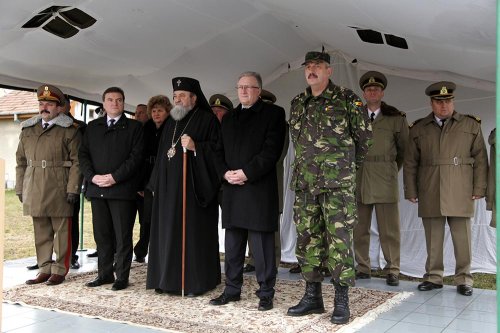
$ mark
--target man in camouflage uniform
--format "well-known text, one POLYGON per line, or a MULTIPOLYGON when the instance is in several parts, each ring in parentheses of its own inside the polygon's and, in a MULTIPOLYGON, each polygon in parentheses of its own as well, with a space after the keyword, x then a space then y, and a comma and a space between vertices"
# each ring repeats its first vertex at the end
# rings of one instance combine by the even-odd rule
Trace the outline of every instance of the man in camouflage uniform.
POLYGON ((405 114, 382 101, 387 83, 387 79, 381 72, 370 71, 361 76, 359 83, 360 87, 363 91, 363 96, 366 101, 365 111, 370 120, 373 131, 373 144, 369 150, 361 167, 358 171, 356 182, 357 188, 356 192, 359 221, 354 230, 354 245, 355 259, 357 263, 356 272, 356 279, 370 279, 371 267, 369 252, 370 244, 370 232, 373 208, 375 209, 382 252, 387 263, 384 268, 387 284, 393 286, 399 286, 400 258, 400 227, 398 203, 399 198, 398 183, 398 173, 402 166, 404 157, 404 151, 408 141, 408 125, 405 114))
POLYGON ((360 165, 371 143, 371 127, 365 119, 360 98, 348 89, 334 85, 329 78, 332 73, 329 54, 322 52, 307 52, 305 59, 305 77, 309 86, 305 91, 294 98, 291 103, 290 132, 295 151, 295 160, 292 167, 291 189, 295 191, 294 219, 297 229, 297 242, 296 253, 306 284, 305 294, 298 304, 288 309, 288 315, 300 316, 312 313, 321 313, 325 311, 322 297, 321 284, 323 277, 320 273, 322 262, 326 262, 332 276, 335 287, 334 310, 330 322, 337 324, 348 323, 350 315, 348 293, 349 286, 354 286, 354 260, 351 247, 353 230, 357 216, 354 192, 356 170, 360 165))
POLYGON ((455 83, 443 81, 428 86, 425 92, 430 98, 432 111, 429 115, 414 122, 410 127, 409 143, 405 156, 403 173, 404 177, 405 198, 414 203, 418 203, 418 214, 422 219, 426 238, 427 256, 425 268, 424 282, 418 285, 419 291, 425 291, 443 288, 443 246, 446 221, 448 223, 453 243, 456 265, 454 280, 459 294, 471 297, 473 278, 470 272, 471 260, 471 226, 470 219, 474 214, 474 201, 485 196, 487 175, 487 154, 479 118, 469 115, 463 115, 455 112, 453 103, 455 83))

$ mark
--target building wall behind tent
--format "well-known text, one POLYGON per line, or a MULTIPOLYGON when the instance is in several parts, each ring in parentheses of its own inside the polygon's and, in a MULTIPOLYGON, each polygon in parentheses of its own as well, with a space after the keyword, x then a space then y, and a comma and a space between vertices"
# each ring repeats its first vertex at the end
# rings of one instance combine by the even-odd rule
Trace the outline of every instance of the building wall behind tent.
MULTIPOLYGON (((385 92, 384 101, 407 113, 407 118, 410 123, 431 113, 430 101, 424 92, 426 87, 434 82, 451 79, 445 72, 441 77, 439 72, 430 75, 428 80, 408 78, 408 72, 404 72, 406 77, 394 75, 386 75, 388 79, 388 86, 385 92)), ((421 220, 417 214, 417 206, 405 200, 403 196, 402 179, 402 172, 400 172, 400 205, 401 231, 401 272, 408 275, 419 277, 423 276, 426 257, 426 253, 424 232, 421 220)), ((472 243, 473 253, 472 272, 496 273, 496 230, 488 226, 492 215, 485 208, 485 202, 482 198, 476 202, 476 212, 472 222, 472 243)), ((495 92, 459 84, 470 82, 466 79, 458 82, 455 96, 455 108, 457 112, 474 115, 480 117, 482 121, 482 130, 488 150, 487 139, 490 132, 496 126, 495 105, 495 92)), ((289 114, 290 102, 293 97, 304 90, 307 86, 302 68, 283 73, 279 78, 263 87, 277 95, 277 104, 283 106, 289 114)), ((282 221, 282 260, 286 262, 296 262, 294 251, 295 233, 292 218, 293 192, 287 190, 286 195, 285 210, 282 221)), ((362 98, 361 90, 358 86, 358 79, 365 72, 371 69, 362 70, 350 62, 342 58, 333 59, 334 71, 332 77, 334 83, 351 88, 362 98)), ((375 218, 372 224, 372 239, 370 253, 373 268, 383 267, 385 264, 378 241, 378 234, 375 218)), ((455 264, 451 238, 447 227, 444 252, 445 260, 445 275, 453 275, 455 264)), ((422 73, 416 73, 415 77, 422 77, 422 73)), ((286 163, 290 163, 289 155, 286 163)), ((393 73, 394 69, 389 70, 393 73)))

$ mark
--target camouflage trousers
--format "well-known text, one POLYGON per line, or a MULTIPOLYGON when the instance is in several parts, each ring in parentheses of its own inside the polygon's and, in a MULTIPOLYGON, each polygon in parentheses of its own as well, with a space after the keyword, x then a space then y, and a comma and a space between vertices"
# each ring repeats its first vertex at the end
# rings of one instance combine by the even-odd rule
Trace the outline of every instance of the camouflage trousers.
POLYGON ((319 271, 322 266, 328 267, 335 284, 346 286, 354 286, 355 281, 354 260, 352 247, 353 229, 357 220, 357 214, 354 187, 335 188, 328 192, 314 195, 306 191, 297 191, 294 206, 294 220, 297 231, 296 255, 302 270, 302 275, 307 282, 320 282, 324 279, 319 271))

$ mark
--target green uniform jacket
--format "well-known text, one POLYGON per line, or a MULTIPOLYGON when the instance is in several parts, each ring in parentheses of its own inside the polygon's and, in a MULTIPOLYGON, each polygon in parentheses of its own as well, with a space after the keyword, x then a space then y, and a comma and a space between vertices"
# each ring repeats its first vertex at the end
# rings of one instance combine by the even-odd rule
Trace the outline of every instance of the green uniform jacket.
POLYGON ((393 203, 398 202, 399 198, 398 173, 402 166, 404 158, 405 149, 408 142, 409 129, 405 114, 399 111, 395 108, 382 102, 380 113, 372 124, 373 136, 373 143, 368 152, 363 163, 358 171, 357 178, 357 201, 364 204, 385 203, 393 203))
POLYGON ((291 138, 295 151, 295 158, 292 169, 291 189, 295 191, 308 190, 314 195, 329 191, 334 188, 355 186, 355 171, 361 164, 371 144, 372 132, 371 127, 365 115, 360 98, 350 90, 335 85, 330 81, 326 89, 319 96, 313 97, 310 87, 304 92, 295 97, 291 102, 290 129, 291 138))
POLYGON ((420 217, 438 217, 442 216, 465 217, 472 217, 474 213, 474 204, 473 195, 484 196, 486 192, 486 183, 488 162, 486 149, 479 120, 472 116, 464 115, 454 112, 442 130, 436 122, 433 113, 415 122, 410 128, 409 144, 405 156, 403 173, 404 181, 405 199, 418 198, 418 213, 420 217))
POLYGON ((53 125, 44 131, 41 125, 41 116, 36 116, 27 120, 21 124, 22 130, 16 156, 16 193, 23 195, 23 214, 35 217, 68 217, 73 215, 73 205, 66 201, 67 193, 79 194, 81 181, 78 158, 78 151, 81 141, 81 132, 71 118, 61 113, 53 121, 53 125))

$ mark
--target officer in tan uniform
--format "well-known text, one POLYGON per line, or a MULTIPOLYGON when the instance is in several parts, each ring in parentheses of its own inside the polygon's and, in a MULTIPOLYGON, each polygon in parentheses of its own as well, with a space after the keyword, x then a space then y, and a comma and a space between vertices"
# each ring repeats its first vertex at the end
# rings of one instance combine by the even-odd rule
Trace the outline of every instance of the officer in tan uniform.
POLYGON ((480 119, 475 116, 458 114, 454 109, 453 97, 456 86, 451 82, 442 81, 431 85, 424 92, 429 96, 432 112, 426 117, 418 120, 410 126, 410 136, 403 169, 405 193, 405 198, 414 203, 418 203, 418 214, 422 219, 426 237, 427 257, 425 268, 424 282, 418 285, 418 290, 425 291, 441 288, 443 283, 443 244, 446 221, 448 223, 453 243, 456 262, 454 282, 457 286, 457 292, 466 296, 471 296, 473 292, 473 279, 470 272, 471 260, 471 224, 470 219, 474 213, 474 201, 485 196, 487 172, 487 153, 481 129, 480 119))
POLYGON ((71 118, 64 114, 60 106, 65 105, 65 98, 62 92, 56 87, 49 85, 41 85, 37 91, 40 114, 25 121, 21 124, 22 130, 16 156, 16 193, 23 204, 23 214, 32 216, 33 220, 37 261, 39 268, 39 273, 35 279, 26 280, 26 284, 36 284, 46 282, 47 285, 56 285, 63 282, 68 271, 71 258, 71 217, 73 213, 73 205, 77 201, 81 183, 81 175, 79 170, 78 151, 81 140, 81 133, 71 118), (51 259, 55 251, 55 260, 51 259))
POLYGON ((400 260, 400 227, 398 203, 399 196, 398 187, 398 173, 402 166, 409 133, 408 125, 405 114, 382 101, 387 83, 387 79, 381 72, 369 71, 360 78, 359 83, 366 101, 365 109, 372 125, 373 135, 373 143, 368 152, 363 163, 358 171, 356 179, 357 189, 358 224, 354 227, 354 243, 355 259, 357 263, 356 272, 356 279, 370 279, 371 266, 369 254, 371 218, 373 209, 375 208, 381 246, 384 257, 387 263, 384 269, 387 284, 393 286, 399 285, 400 260))

